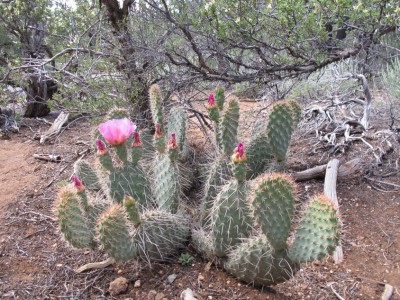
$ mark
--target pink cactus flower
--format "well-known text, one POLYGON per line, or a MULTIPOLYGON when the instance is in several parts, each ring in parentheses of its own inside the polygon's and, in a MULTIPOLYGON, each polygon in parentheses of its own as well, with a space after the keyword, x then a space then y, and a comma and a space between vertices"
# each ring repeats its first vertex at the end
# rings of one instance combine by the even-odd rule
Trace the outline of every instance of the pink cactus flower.
POLYGON ((216 106, 215 99, 215 97, 213 93, 209 94, 206 106, 208 107, 206 108, 211 108, 216 106))
POLYGON ((133 134, 132 148, 133 147, 138 147, 142 145, 142 141, 141 143, 139 132, 135 131, 133 134))
POLYGON ((82 192, 85 188, 81 181, 79 179, 76 175, 74 175, 71 177, 72 183, 73 181, 74 186, 78 192, 82 192))
POLYGON ((175 133, 171 133, 171 134, 168 144, 168 149, 175 149, 177 148, 176 135, 175 133))
POLYGON ((246 156, 244 151, 244 147, 243 143, 238 143, 237 147, 234 150, 234 154, 232 156, 232 161, 235 162, 241 162, 245 160, 246 160, 246 156))
POLYGON ((162 132, 161 125, 157 123, 156 125, 155 123, 155 130, 154 137, 157 138, 162 137, 162 132))
POLYGON ((97 152, 98 155, 102 155, 107 153, 108 151, 106 147, 106 146, 102 140, 98 139, 96 139, 96 146, 98 151, 97 152))
POLYGON ((125 142, 128 137, 135 131, 136 125, 127 118, 121 119, 113 119, 99 125, 98 129, 104 138, 109 144, 114 145, 119 145, 125 142))

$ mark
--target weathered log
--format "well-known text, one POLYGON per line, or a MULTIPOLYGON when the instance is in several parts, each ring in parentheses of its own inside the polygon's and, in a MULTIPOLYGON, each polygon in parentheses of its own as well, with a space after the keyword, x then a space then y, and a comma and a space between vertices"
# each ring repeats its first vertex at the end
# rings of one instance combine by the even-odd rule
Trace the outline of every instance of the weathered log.
POLYGON ((40 144, 42 144, 48 139, 57 135, 61 130, 63 125, 67 122, 69 117, 69 113, 61 112, 60 114, 53 123, 51 127, 44 133, 41 135, 40 140, 40 144))
MULTIPOLYGON (((339 208, 339 204, 338 202, 336 189, 338 174, 339 164, 339 160, 335 159, 331 159, 333 160, 329 161, 326 167, 326 172, 324 184, 324 193, 333 203, 336 208, 339 208)), ((334 263, 338 264, 343 261, 343 250, 340 241, 333 254, 334 263)))
MULTIPOLYGON (((323 178, 325 174, 327 168, 327 164, 323 164, 325 165, 321 165, 299 172, 293 173, 292 176, 295 181, 304 181, 319 178, 323 178)), ((361 168, 361 162, 360 158, 356 158, 345 163, 340 165, 338 171, 338 179, 348 178, 353 176, 360 172, 361 168)))

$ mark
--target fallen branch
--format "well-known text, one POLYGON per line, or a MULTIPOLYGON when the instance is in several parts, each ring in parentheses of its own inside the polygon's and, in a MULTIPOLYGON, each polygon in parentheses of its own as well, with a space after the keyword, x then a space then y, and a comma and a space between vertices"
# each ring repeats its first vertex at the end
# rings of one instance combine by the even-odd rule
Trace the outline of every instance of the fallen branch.
POLYGON ((41 135, 40 140, 40 144, 44 144, 46 140, 57 135, 61 130, 64 124, 68 121, 69 115, 69 113, 61 112, 60 114, 53 123, 51 127, 43 134, 41 135))
MULTIPOLYGON (((303 171, 292 174, 293 179, 296 181, 304 181, 312 179, 325 177, 324 176, 327 168, 327 164, 323 164, 325 165, 320 165, 303 171)), ((361 161, 358 157, 354 159, 349 161, 339 166, 338 175, 337 173, 338 179, 348 178, 360 172, 361 166, 361 161)))
POLYGON ((55 162, 59 162, 61 161, 61 157, 60 155, 44 154, 33 154, 33 157, 37 159, 46 161, 55 162))
MULTIPOLYGON (((335 159, 331 159, 333 160, 329 161, 326 167, 326 172, 324 184, 324 193, 333 203, 336 208, 339 208, 339 205, 337 197, 336 187, 338 174, 339 164, 339 160, 335 159)), ((340 241, 333 254, 334 263, 338 264, 343 261, 343 250, 340 241)), ((339 222, 341 222, 340 220, 339 218, 339 222)))
POLYGON ((115 263, 115 260, 112 258, 108 258, 107 260, 99 262, 91 263, 86 264, 82 266, 75 270, 76 273, 81 273, 88 270, 95 269, 100 269, 105 268, 114 263, 115 263))

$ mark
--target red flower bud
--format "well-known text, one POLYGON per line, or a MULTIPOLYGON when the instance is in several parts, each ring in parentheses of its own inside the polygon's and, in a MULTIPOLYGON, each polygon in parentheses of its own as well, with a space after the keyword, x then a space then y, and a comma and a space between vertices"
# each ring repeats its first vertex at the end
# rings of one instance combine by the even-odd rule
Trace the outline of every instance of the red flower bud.
POLYGON ((206 107, 209 108, 215 107, 216 103, 215 105, 215 97, 213 93, 209 94, 206 107))
POLYGON ((132 147, 138 147, 142 145, 140 138, 140 136, 138 132, 136 130, 133 135, 133 138, 132 147))
POLYGON ((107 153, 108 150, 107 149, 105 144, 102 140, 98 139, 96 139, 96 146, 98 151, 97 152, 98 155, 102 155, 107 153))
POLYGON ((74 175, 71 177, 72 183, 73 181, 74 186, 77 190, 79 192, 83 191, 85 189, 83 184, 82 183, 76 175, 74 175))
POLYGON ((171 133, 171 134, 168 144, 168 149, 175 149, 177 148, 176 135, 175 133, 171 133))
POLYGON ((234 154, 232 156, 232 161, 235 162, 241 162, 245 160, 246 160, 246 156, 244 151, 244 147, 243 143, 238 143, 237 147, 234 150, 234 154))
POLYGON ((157 123, 156 125, 155 123, 155 130, 154 137, 157 138, 162 137, 162 134, 161 125, 157 123))

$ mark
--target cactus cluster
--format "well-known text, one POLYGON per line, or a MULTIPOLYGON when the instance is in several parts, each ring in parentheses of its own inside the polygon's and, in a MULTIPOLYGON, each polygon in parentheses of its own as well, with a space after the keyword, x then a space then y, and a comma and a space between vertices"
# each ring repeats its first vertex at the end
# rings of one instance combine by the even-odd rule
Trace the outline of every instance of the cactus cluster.
POLYGON ((166 125, 163 118, 164 114, 161 93, 158 86, 152 86, 149 93, 153 117, 156 125, 153 143, 149 141, 149 131, 138 132, 135 125, 129 120, 127 110, 117 109, 110 112, 106 122, 100 124, 96 133, 97 138, 95 142, 97 150, 96 163, 94 167, 87 161, 81 160, 74 165, 73 183, 62 188, 58 194, 55 208, 61 231, 68 242, 76 248, 94 247, 99 244, 112 258, 124 261, 138 256, 149 263, 156 261, 165 261, 187 242, 189 235, 188 219, 178 212, 182 191, 181 167, 178 163, 183 152, 185 139, 185 114, 181 108, 171 108, 168 125, 169 139, 164 135, 166 125))
POLYGON ((296 230, 292 231, 293 225, 296 197, 296 186, 289 176, 282 173, 263 174, 252 181, 248 182, 242 172, 237 170, 244 169, 246 162, 246 156, 243 150, 243 145, 239 144, 232 157, 232 171, 234 178, 225 185, 218 194, 210 211, 210 222, 192 234, 194 247, 208 259, 219 259, 225 269, 240 279, 257 286, 271 285, 282 282, 292 277, 299 268, 300 263, 321 259, 334 251, 339 239, 339 226, 337 209, 329 199, 322 195, 316 196, 310 200, 300 219, 296 230), (289 242, 291 234, 294 235, 294 242, 289 242))
MULTIPOLYGON (((246 165, 242 167, 242 173, 248 179, 254 178, 270 168, 281 169, 286 159, 286 154, 290 141, 292 133, 300 119, 301 113, 301 109, 298 103, 294 100, 278 101, 273 104, 267 118, 257 125, 257 131, 251 138, 248 144, 247 151, 247 161, 246 165)), ((213 126, 218 148, 218 153, 210 163, 209 171, 206 177, 202 200, 201 213, 202 218, 201 222, 204 226, 209 218, 209 211, 213 203, 218 192, 228 179, 232 177, 232 170, 228 167, 231 163, 229 158, 238 140, 237 135, 239 123, 239 107, 237 99, 231 98, 224 110, 224 105, 225 99, 223 87, 218 87, 215 92, 209 95, 206 105, 209 114, 209 118, 213 121, 213 126)))
POLYGON ((297 191, 295 183, 286 174, 270 172, 283 168, 292 133, 300 119, 301 109, 295 100, 279 101, 273 105, 267 118, 258 125, 248 144, 238 143, 239 109, 238 99, 232 98, 226 102, 223 88, 219 87, 208 98, 206 106, 213 125, 216 149, 205 179, 199 211, 193 210, 193 215, 188 217, 183 214, 182 205, 183 194, 189 189, 193 174, 191 169, 184 166, 190 154, 185 142, 185 114, 182 108, 172 107, 165 122, 164 105, 159 87, 151 86, 149 93, 152 116, 155 127, 153 137, 148 129, 137 131, 127 112, 121 109, 111 111, 106 122, 100 124, 96 134, 97 162, 94 168, 89 162, 82 160, 75 164, 73 183, 61 188, 58 194, 55 208, 61 231, 66 239, 72 246, 80 248, 101 246, 108 255, 122 261, 138 257, 150 264, 156 261, 166 261, 185 245, 191 233, 193 246, 205 257, 221 263, 226 270, 241 280, 259 286, 275 284, 290 279, 299 268, 300 263, 323 258, 334 250, 339 238, 338 211, 325 196, 319 195, 311 199, 299 219, 295 217, 295 206, 297 191), (197 224, 196 220, 201 225, 190 232, 189 223, 197 224))
POLYGON ((258 286, 275 284, 289 279, 298 269, 300 263, 320 259, 333 252, 339 238, 339 226, 336 208, 333 207, 331 201, 322 195, 311 199, 296 229, 293 233, 294 207, 297 193, 295 184, 287 175, 271 172, 261 174, 267 170, 279 170, 283 167, 292 133, 300 119, 301 109, 297 102, 293 100, 281 101, 274 103, 265 121, 257 125, 257 129, 249 142, 245 153, 243 144, 239 143, 233 151, 232 145, 236 145, 239 114, 237 100, 231 99, 227 108, 223 111, 223 100, 217 103, 217 99, 222 99, 223 89, 218 88, 215 93, 209 96, 207 103, 210 118, 214 124, 214 130, 220 154, 212 163, 206 182, 202 202, 200 228, 192 231, 192 241, 194 246, 202 255, 223 265, 225 269, 240 279, 258 286), (296 237, 290 243, 291 235, 296 237))

